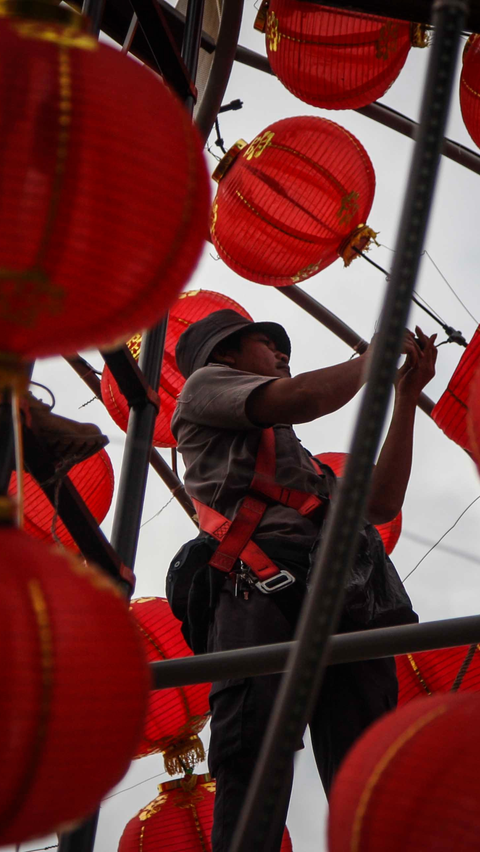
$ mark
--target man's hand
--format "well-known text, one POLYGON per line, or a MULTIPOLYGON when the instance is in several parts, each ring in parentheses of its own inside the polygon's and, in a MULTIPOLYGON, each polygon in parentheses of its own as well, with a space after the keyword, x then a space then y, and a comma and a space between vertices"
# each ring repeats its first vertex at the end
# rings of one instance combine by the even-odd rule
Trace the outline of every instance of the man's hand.
POLYGON ((415 339, 411 332, 407 332, 403 350, 407 357, 404 363, 397 373, 396 384, 397 395, 405 395, 416 401, 424 387, 431 381, 435 374, 435 366, 437 355, 437 350, 435 346, 436 334, 427 337, 417 325, 415 329, 419 343, 415 339))

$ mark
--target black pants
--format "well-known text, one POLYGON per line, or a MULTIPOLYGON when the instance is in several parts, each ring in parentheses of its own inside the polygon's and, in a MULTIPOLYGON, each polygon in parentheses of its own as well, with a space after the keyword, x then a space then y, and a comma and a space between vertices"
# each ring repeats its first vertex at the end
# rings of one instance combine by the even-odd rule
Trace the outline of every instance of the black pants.
MULTIPOLYGON (((280 680, 282 675, 269 675, 260 677, 221 681, 213 684, 210 696, 212 714, 209 765, 217 784, 212 839, 212 852, 228 852, 248 784, 256 762, 280 680)), ((320 695, 310 722, 311 739, 318 769, 325 791, 328 795, 334 775, 346 753, 361 733, 382 714, 396 706, 398 692, 394 660, 390 658, 327 667, 320 695)), ((242 594, 235 598, 233 585, 227 580, 221 591, 209 637, 209 652, 287 641, 292 638, 293 628, 272 597, 255 590, 245 600, 242 594)), ((279 805, 286 817, 293 773, 289 772, 284 785, 284 794, 279 805)), ((279 852, 282 833, 270 842, 265 852, 279 852)))

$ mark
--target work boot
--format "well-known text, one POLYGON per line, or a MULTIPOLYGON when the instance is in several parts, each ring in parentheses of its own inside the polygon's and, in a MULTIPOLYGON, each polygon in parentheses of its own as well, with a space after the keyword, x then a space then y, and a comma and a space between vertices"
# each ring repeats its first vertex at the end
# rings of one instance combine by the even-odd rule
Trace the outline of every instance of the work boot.
POLYGON ((31 392, 27 392, 22 401, 22 410, 24 414, 26 424, 49 450, 57 470, 64 473, 74 465, 87 459, 108 444, 109 440, 95 424, 78 422, 53 413, 50 406, 36 398, 31 392))

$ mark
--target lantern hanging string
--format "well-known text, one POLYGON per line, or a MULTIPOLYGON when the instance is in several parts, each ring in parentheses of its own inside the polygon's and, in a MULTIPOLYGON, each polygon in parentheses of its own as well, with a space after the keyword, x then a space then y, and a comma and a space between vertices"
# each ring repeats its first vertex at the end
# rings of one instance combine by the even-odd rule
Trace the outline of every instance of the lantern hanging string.
MULTIPOLYGON (((467 342, 460 331, 457 330, 445 323, 443 321, 434 311, 423 304, 417 296, 412 295, 412 301, 426 313, 436 322, 441 326, 448 337, 444 343, 456 343, 467 348, 467 342)), ((353 247, 355 252, 363 258, 369 263, 383 273, 388 280, 390 274, 382 267, 370 258, 363 252, 355 247, 353 247)))

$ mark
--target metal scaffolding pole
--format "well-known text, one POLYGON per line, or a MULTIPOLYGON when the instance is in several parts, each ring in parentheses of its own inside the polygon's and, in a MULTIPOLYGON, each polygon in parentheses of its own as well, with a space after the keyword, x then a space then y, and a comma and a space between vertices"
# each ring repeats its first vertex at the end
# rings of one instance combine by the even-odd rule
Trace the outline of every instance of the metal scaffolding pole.
POLYGON ((378 333, 344 478, 325 525, 325 538, 315 566, 310 594, 306 598, 297 633, 298 641, 281 684, 261 751, 234 837, 230 852, 257 852, 269 848, 269 839, 277 833, 279 818, 277 803, 282 795, 287 774, 291 767, 294 750, 304 731, 321 684, 328 642, 338 623, 343 601, 345 580, 355 557, 358 539, 358 529, 368 491, 373 463, 387 409, 407 319, 434 192, 458 49, 459 35, 464 25, 467 3, 460 0, 437 0, 434 4, 435 37, 431 50, 423 99, 420 125, 407 187, 391 277, 387 289, 378 333))
MULTIPOLYGON (((403 654, 476 643, 480 642, 480 615, 457 618, 336 635, 329 637, 326 654, 326 665, 333 665, 403 654)), ((234 678, 244 678, 283 672, 288 670, 292 659, 292 651, 297 647, 297 641, 274 644, 155 662, 151 666, 154 690, 234 678)))

